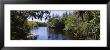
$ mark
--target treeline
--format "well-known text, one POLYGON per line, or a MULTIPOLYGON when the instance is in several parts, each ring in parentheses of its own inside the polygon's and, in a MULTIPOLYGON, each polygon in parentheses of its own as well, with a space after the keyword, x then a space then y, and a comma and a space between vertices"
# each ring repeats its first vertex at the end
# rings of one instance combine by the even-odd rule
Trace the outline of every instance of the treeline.
POLYGON ((35 27, 47 26, 47 23, 43 22, 39 22, 35 21, 37 22, 31 21, 27 21, 27 25, 28 29, 31 29, 35 27))
POLYGON ((72 35, 72 39, 77 40, 85 39, 86 41, 86 39, 89 40, 89 39, 92 40, 99 40, 100 38, 100 11, 98 10, 83 10, 79 11, 79 10, 73 13, 72 11, 72 13, 68 13, 66 12, 61 16, 50 16, 49 17, 50 13, 49 11, 39 10, 23 10, 25 11, 21 10, 23 11, 17 10, 12 10, 11 13, 11 38, 10 36, 11 40, 18 40, 22 39, 24 40, 29 39, 26 37, 30 35, 29 30, 33 28, 33 27, 44 26, 48 26, 49 28, 56 29, 60 29, 67 33, 68 34, 72 35), (43 17, 43 15, 44 13, 48 15, 48 16, 45 17, 50 19, 47 21, 49 22, 45 23, 35 22, 31 21, 27 21, 27 19, 30 15, 31 16, 37 19, 42 19, 43 17))
POLYGON ((71 35, 72 35, 72 39, 77 40, 99 40, 100 38, 100 11, 98 10, 80 10, 82 11, 77 11, 73 13, 68 13, 66 12, 62 15, 64 16, 58 16, 60 17, 56 16, 55 18, 55 15, 52 19, 51 17, 47 23, 47 26, 50 28, 57 29, 61 29, 65 31, 67 33, 71 35))
POLYGON ((35 22, 39 24, 38 25, 39 27, 43 27, 47 26, 47 23, 43 22, 35 22))
POLYGON ((30 16, 35 18, 36 19, 42 19, 44 14, 45 14, 49 15, 45 17, 47 18, 51 17, 49 16, 50 12, 46 10, 12 10, 10 11, 11 21, 11 33, 10 31, 11 36, 10 39, 13 40, 24 40, 31 39, 26 37, 28 37, 32 34, 28 32, 30 31, 29 30, 34 27, 37 27, 38 25, 39 24, 31 21, 27 21, 27 18, 30 17, 30 16))

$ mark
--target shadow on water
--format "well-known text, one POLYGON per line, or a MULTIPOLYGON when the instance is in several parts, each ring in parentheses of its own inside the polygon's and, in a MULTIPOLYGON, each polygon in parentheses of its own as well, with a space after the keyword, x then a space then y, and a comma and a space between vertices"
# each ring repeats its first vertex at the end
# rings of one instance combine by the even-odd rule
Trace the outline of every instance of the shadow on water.
POLYGON ((64 36, 63 31, 58 29, 54 29, 48 28, 49 35, 48 36, 48 40, 64 40, 64 36))
POLYGON ((32 29, 31 28, 30 33, 32 33, 33 34, 32 39, 35 40, 71 40, 71 38, 70 34, 60 29, 53 29, 46 27, 37 27, 39 28, 36 27, 32 29))

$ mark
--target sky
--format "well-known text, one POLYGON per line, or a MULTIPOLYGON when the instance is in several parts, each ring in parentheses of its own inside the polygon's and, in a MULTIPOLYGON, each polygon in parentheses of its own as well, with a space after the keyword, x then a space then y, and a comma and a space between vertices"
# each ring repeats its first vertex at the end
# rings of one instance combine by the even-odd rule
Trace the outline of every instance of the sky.
MULTIPOLYGON (((56 15, 62 16, 65 11, 66 13, 66 11, 67 10, 52 10, 50 13, 51 17, 53 14, 56 15)), ((31 20, 33 19, 27 19, 30 21, 34 21, 41 22, 45 22, 49 21, 44 19, 46 18, 42 18, 42 20, 38 19, 40 20, 36 19, 31 20)), ((71 11, 67 11, 67 12, 73 12, 71 11)))
POLYGON ((55 10, 57 11, 54 10, 52 11, 51 12, 51 16, 52 14, 61 16, 64 12, 67 12, 65 11, 61 10, 63 11, 55 10))

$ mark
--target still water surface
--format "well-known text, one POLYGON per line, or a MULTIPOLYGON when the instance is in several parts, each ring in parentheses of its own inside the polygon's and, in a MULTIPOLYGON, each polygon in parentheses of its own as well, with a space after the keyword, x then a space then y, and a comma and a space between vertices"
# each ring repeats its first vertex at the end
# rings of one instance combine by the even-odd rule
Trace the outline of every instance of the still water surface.
POLYGON ((31 28, 30 33, 31 33, 38 38, 35 39, 38 40, 63 40, 70 39, 70 36, 66 35, 65 34, 63 31, 56 30, 58 31, 50 29, 47 27, 36 27, 32 29, 31 28))

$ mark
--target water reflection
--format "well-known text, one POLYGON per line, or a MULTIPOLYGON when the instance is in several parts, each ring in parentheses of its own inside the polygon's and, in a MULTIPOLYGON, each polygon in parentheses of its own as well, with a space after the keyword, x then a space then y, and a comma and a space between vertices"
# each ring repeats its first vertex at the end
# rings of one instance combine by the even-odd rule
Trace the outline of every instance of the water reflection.
POLYGON ((67 35, 68 33, 65 34, 65 32, 61 30, 55 29, 51 29, 47 27, 37 27, 39 28, 36 27, 32 29, 31 28, 30 33, 34 34, 33 35, 34 40, 62 40, 71 39, 69 35, 67 35))
POLYGON ((54 29, 52 29, 48 28, 49 36, 48 34, 48 39, 51 40, 63 40, 64 38, 63 31, 61 30, 56 29, 58 30, 54 29))

